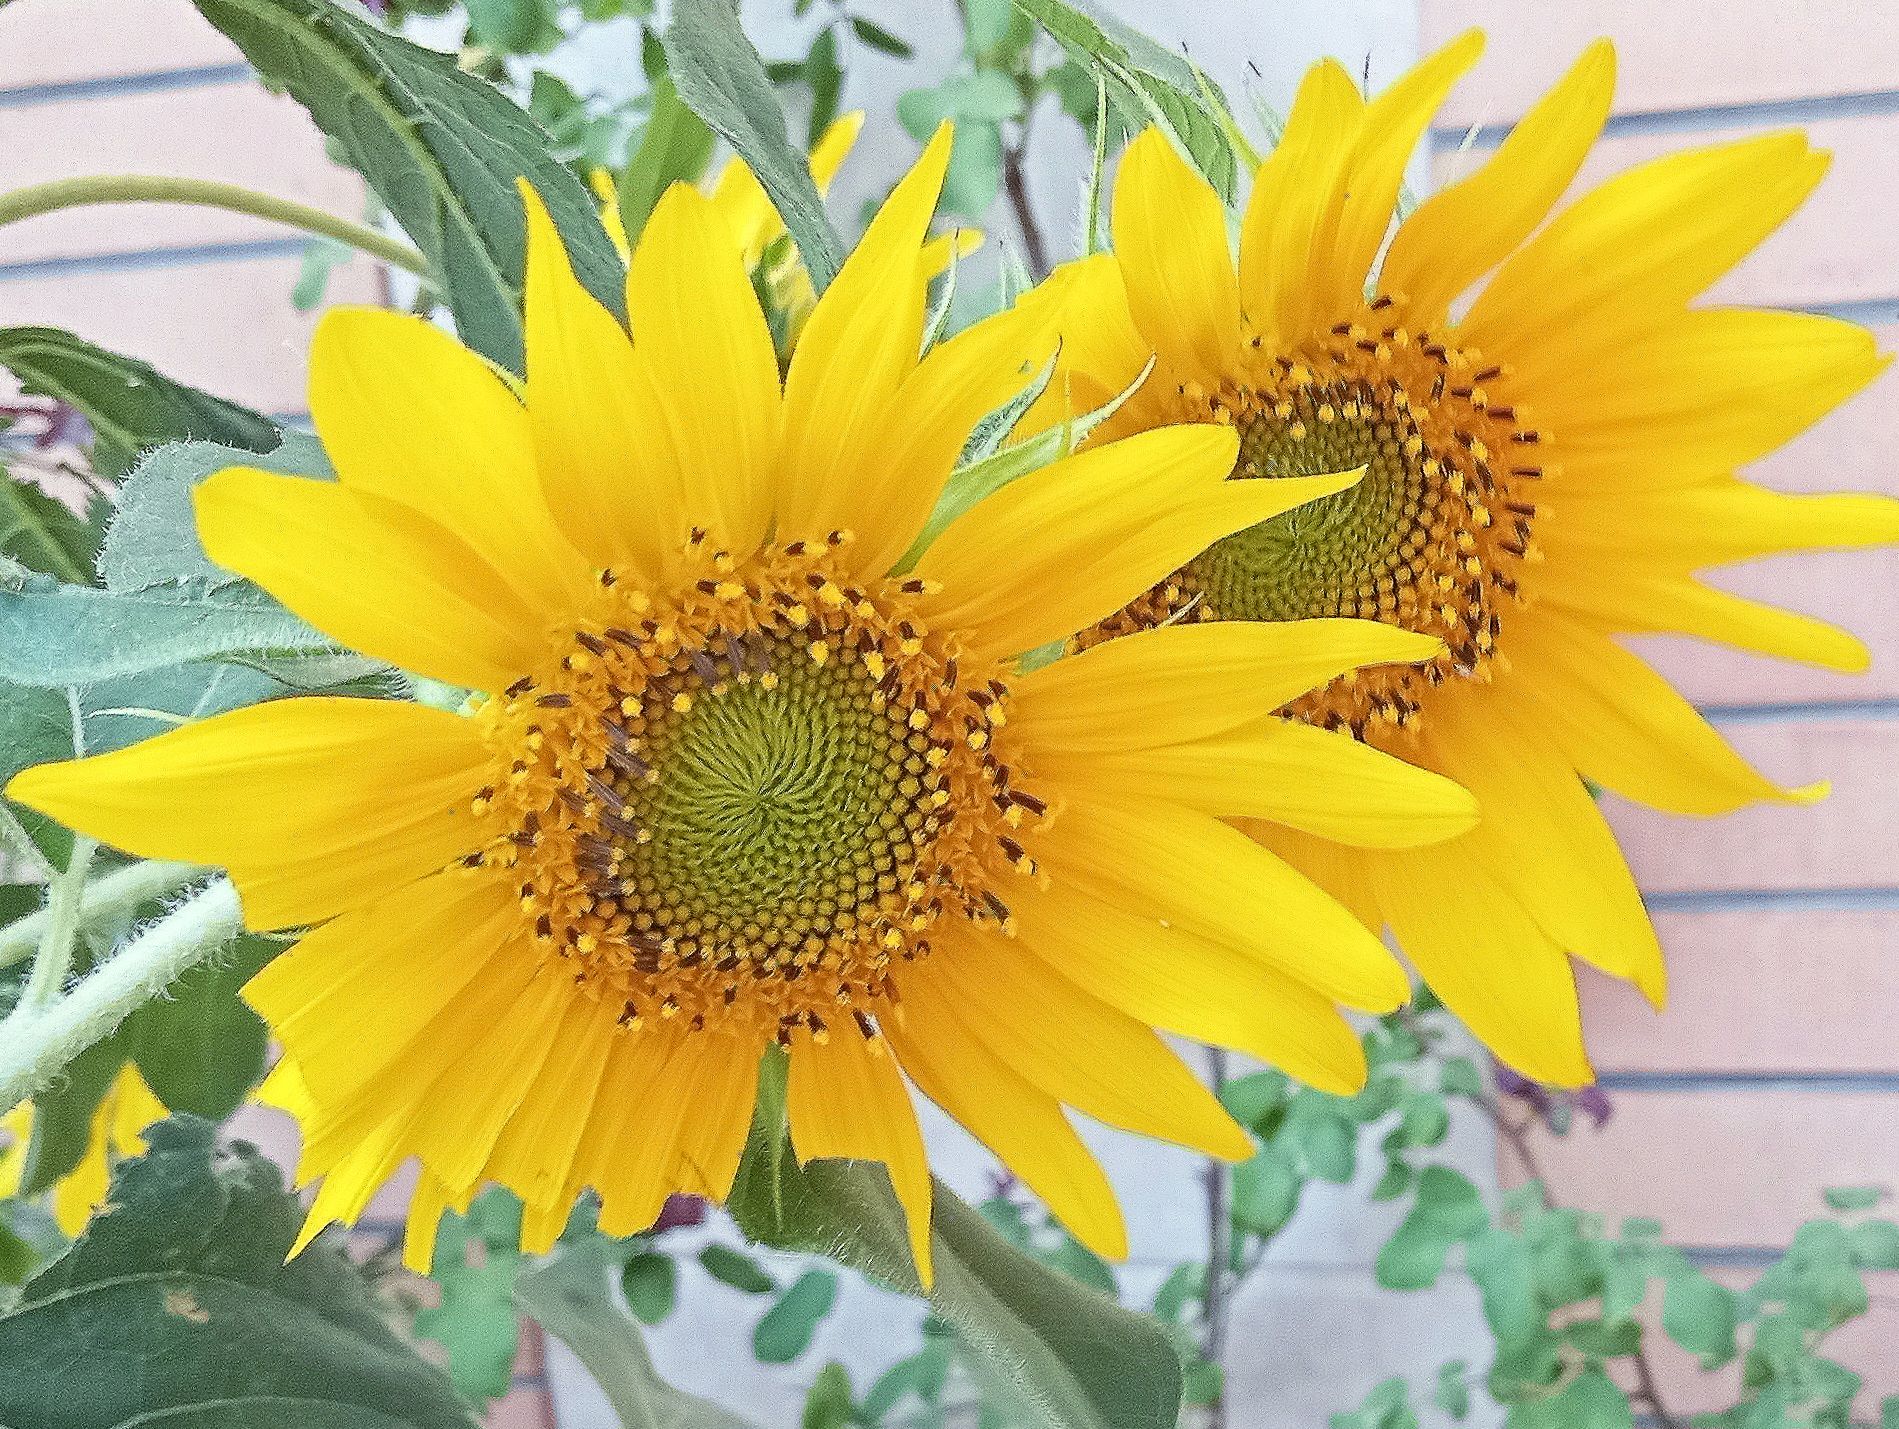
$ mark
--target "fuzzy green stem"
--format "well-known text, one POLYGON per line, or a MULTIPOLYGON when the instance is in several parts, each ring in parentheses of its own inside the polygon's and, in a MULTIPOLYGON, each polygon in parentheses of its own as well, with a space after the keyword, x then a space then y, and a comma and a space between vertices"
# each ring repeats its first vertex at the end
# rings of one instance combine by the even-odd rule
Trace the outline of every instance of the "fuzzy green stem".
POLYGON ((427 260, 416 248, 367 226, 297 202, 265 194, 238 185, 205 179, 139 175, 92 175, 37 184, 0 195, 0 226, 76 206, 133 202, 164 202, 210 207, 254 216, 342 242, 427 279, 431 276, 427 260))
MULTIPOLYGON (((79 924, 83 928, 114 915, 122 915, 151 900, 175 893, 207 871, 196 865, 154 860, 139 862, 88 882, 79 896, 79 924)), ((42 939, 51 910, 43 910, 19 919, 0 930, 0 968, 11 966, 29 957, 42 939)))
POLYGON ((72 956, 79 926, 82 893, 98 843, 88 836, 75 833, 67 866, 51 883, 38 950, 14 1018, 36 1018, 57 1000, 72 966, 72 956))
POLYGON ((129 1014, 164 990, 181 975, 228 943, 242 928, 238 898, 230 882, 221 879, 128 942, 117 955, 84 978, 73 991, 37 1015, 23 1017, 24 1005, 0 1026, 0 1114, 43 1089, 81 1053, 111 1034, 129 1014))

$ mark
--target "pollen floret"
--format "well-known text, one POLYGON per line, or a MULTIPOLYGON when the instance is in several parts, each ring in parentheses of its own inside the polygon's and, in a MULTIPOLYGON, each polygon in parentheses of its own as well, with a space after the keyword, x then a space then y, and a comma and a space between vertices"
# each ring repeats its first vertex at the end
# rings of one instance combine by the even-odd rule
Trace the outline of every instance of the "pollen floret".
POLYGON ((800 1025, 821 1038, 843 1024, 874 1040, 877 1014, 895 997, 888 975, 893 962, 926 957, 939 919, 974 919, 1009 925, 1008 883, 1037 870, 1018 835, 1049 812, 1043 800, 1016 786, 1000 671, 973 667, 917 616, 922 580, 852 581, 839 560, 848 532, 821 543, 796 542, 743 562, 692 541, 677 592, 661 597, 614 571, 603 572, 598 608, 547 666, 491 700, 482 712, 496 772, 474 801, 495 832, 481 859, 518 875, 521 909, 544 956, 566 959, 588 993, 620 1002, 623 1026, 674 1018, 693 1029, 772 1030, 783 1041, 800 1025))
POLYGON ((1544 439, 1524 410, 1493 404, 1486 389, 1505 369, 1400 322, 1401 300, 1381 295, 1354 321, 1337 323, 1324 341, 1282 354, 1254 335, 1241 371, 1214 391, 1184 382, 1166 394, 1167 420, 1217 421, 1236 427, 1242 442, 1232 479, 1273 479, 1365 468, 1361 483, 1229 537, 1081 639, 1084 645, 1174 620, 1352 618, 1377 619, 1442 638, 1446 651, 1424 664, 1351 672, 1298 701, 1288 712, 1327 728, 1366 732, 1412 725, 1420 711, 1419 690, 1455 677, 1490 679, 1499 660, 1498 641, 1509 608, 1525 600, 1521 568, 1539 558, 1533 540, 1544 439))

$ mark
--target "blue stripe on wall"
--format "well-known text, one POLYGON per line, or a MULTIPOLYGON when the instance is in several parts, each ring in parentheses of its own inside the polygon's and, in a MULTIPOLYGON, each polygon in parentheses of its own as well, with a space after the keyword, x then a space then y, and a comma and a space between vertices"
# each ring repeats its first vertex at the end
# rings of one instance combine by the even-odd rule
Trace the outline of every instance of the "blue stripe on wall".
MULTIPOLYGON (((1612 115, 1603 128, 1604 137, 1694 133, 1713 129, 1802 124, 1825 120, 1899 114, 1899 89, 1861 93, 1647 111, 1634 111, 1612 115)), ((1434 141, 1450 149, 1496 147, 1513 127, 1513 121, 1480 126, 1473 131, 1469 126, 1435 126, 1430 133, 1434 141)))
POLYGON ((77 100, 107 99, 186 90, 245 81, 252 77, 251 67, 241 62, 135 74, 5 87, 0 87, 0 109, 77 100))
POLYGON ((1872 887, 1769 889, 1691 890, 1646 893, 1645 903, 1653 913, 1708 913, 1776 910, 1824 912, 1899 912, 1899 887, 1872 887))
POLYGON ((1712 1071, 1693 1072, 1621 1070, 1600 1072, 1597 1084, 1606 1091, 1630 1093, 1728 1092, 1733 1091, 1809 1093, 1899 1093, 1899 1072, 1780 1072, 1712 1071))

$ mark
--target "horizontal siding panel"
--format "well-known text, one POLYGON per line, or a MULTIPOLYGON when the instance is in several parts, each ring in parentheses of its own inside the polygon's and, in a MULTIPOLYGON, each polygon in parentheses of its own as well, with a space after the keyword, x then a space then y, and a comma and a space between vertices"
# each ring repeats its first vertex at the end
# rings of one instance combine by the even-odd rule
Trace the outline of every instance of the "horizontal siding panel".
MULTIPOLYGON (((1579 1118, 1577 1131, 1560 1138, 1539 1127, 1529 1134, 1538 1163, 1558 1200, 1617 1219, 1631 1214, 1657 1217, 1671 1243, 1706 1247, 1785 1245, 1803 1221, 1826 1214, 1821 1192, 1829 1186, 1899 1185, 1899 1122, 1888 1094, 1849 1092, 1822 1094, 1770 1090, 1725 1090, 1704 1092, 1613 1092, 1613 1116, 1599 1132, 1579 1118)), ((1507 1181, 1521 1178, 1513 1158, 1506 1153, 1500 1160, 1507 1181)), ((1748 1034, 1737 1021, 1736 1036, 1748 1034)))
POLYGON ((1787 786, 1830 778, 1832 795, 1812 806, 1759 805, 1719 818, 1684 818, 1661 814, 1610 796, 1604 806, 1640 883, 1647 891, 1899 887, 1899 841, 1890 837, 1895 780, 1899 778, 1899 723, 1845 718, 1770 725, 1736 725, 1725 730, 1734 746, 1769 777, 1787 786))
MULTIPOLYGON (((10 323, 51 325, 68 328, 101 345, 145 359, 170 376, 268 412, 302 411, 306 406, 307 350, 318 315, 295 312, 289 300, 301 266, 294 255, 130 271, 101 271, 67 275, 50 281, 0 280, 0 308, 10 323)), ((364 258, 342 265, 332 274, 327 296, 331 303, 377 304, 382 300, 381 266, 364 258)))
MULTIPOLYGON (((1899 146, 1899 114, 1829 119, 1803 125, 1815 144, 1833 153, 1833 168, 1806 205, 1710 292, 1712 301, 1790 306, 1813 306, 1893 297, 1899 266, 1899 226, 1891 222, 1889 191, 1892 180, 1891 156, 1899 146)), ((1635 135, 1602 140, 1585 165, 1571 197, 1632 166, 1664 154, 1745 137, 1760 130, 1722 129, 1700 134, 1635 135)), ((1473 171, 1489 154, 1484 148, 1458 152, 1448 148, 1434 158, 1434 178, 1440 185, 1473 171)))
MULTIPOLYGON (((0 112, 0 181, 7 189, 88 173, 142 173, 222 180, 354 218, 364 209, 361 179, 328 160, 319 131, 297 103, 246 80, 180 91, 73 100, 0 112)), ((207 207, 142 204, 71 209, 29 220, 0 231, 0 264, 65 256, 254 239, 294 231, 256 218, 207 207)))
POLYGON ((1886 1020, 1867 1010, 1899 1007, 1899 920, 1886 912, 1763 909, 1738 912, 1660 914, 1655 921, 1670 967, 1668 1008, 1658 1015, 1631 986, 1585 969, 1580 972, 1591 1051, 1599 1072, 1648 1071, 1691 1073, 1899 1073, 1899 1044, 1886 1020))
POLYGON ((1736 6, 1731 0, 1589 0, 1588 4, 1550 5, 1544 0, 1423 0, 1423 43, 1431 49, 1471 26, 1483 26, 1490 39, 1487 58, 1453 97, 1445 112, 1446 123, 1494 123, 1520 115, 1558 77, 1589 42, 1604 34, 1616 41, 1619 63, 1617 112, 1661 111, 1887 90, 1899 83, 1899 10, 1887 0, 1757 0, 1736 6))
MULTIPOLYGON (((242 62, 241 53, 184 0, 139 0, 133 17, 124 0, 35 0, 31 3, 0 5, 0 88, 53 84, 242 62)), ((0 119, 0 133, 8 124, 0 119)))

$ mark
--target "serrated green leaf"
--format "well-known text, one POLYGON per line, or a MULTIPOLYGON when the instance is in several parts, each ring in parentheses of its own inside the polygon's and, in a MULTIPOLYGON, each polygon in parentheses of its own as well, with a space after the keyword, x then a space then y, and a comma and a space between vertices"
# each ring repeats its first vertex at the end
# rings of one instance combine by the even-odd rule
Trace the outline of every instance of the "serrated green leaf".
POLYGON ((663 74, 653 83, 649 118, 617 184, 620 216, 629 245, 635 245, 663 192, 675 182, 697 182, 705 172, 716 140, 710 128, 680 100, 671 77, 663 74))
POLYGON ((197 1426, 319 1424, 328 1429, 475 1429, 446 1378, 390 1333, 372 1304, 359 1274, 338 1251, 321 1241, 287 1264, 284 1259, 303 1213, 273 1165, 247 1147, 216 1148, 214 1127, 198 1118, 180 1117, 150 1128, 147 1155, 119 1165, 105 1206, 72 1250, 27 1284, 20 1305, 0 1318, 0 1424, 102 1429, 155 1419, 197 1426), (299 1417, 289 1418, 279 1401, 299 1402, 299 1417))
POLYGON ((193 439, 220 442, 252 452, 268 451, 278 444, 279 429, 261 414, 169 379, 144 362, 111 352, 63 330, 46 327, 0 327, 0 366, 13 372, 25 391, 68 403, 86 417, 94 431, 93 467, 102 475, 117 476, 128 470, 141 450, 166 443, 193 439))
POLYGON ((670 1316, 677 1303, 677 1268, 672 1256, 656 1251, 640 1251, 630 1256, 621 1271, 621 1287, 629 1308, 640 1321, 649 1326, 659 1325, 670 1316))
POLYGON ((753 1354, 761 1363, 778 1364, 789 1363, 805 1352, 824 1317, 830 1313, 838 1292, 838 1279, 833 1273, 823 1270, 808 1270, 784 1291, 755 1327, 753 1338, 753 1354))
POLYGON ((94 566, 110 502, 89 492, 90 508, 83 517, 29 483, 14 477, 0 465, 0 554, 31 570, 69 583, 88 584, 94 579, 94 566))
POLYGON ((763 62, 740 26, 737 10, 726 0, 675 0, 672 22, 664 34, 665 50, 679 97, 747 162, 781 214, 817 291, 824 291, 842 264, 842 246, 824 211, 805 155, 793 146, 763 62))
POLYGON ((525 256, 525 217, 515 181, 524 177, 540 196, 565 242, 579 282, 611 312, 624 315, 623 268, 597 216, 594 202, 574 174, 551 155, 547 133, 494 86, 460 69, 454 59, 394 37, 330 0, 193 0, 200 12, 239 46, 264 78, 288 90, 375 190, 392 216, 427 258, 465 343, 513 372, 523 370, 522 282, 525 256))
POLYGON ((762 1268, 752 1256, 723 1245, 711 1244, 702 1248, 699 1254, 700 1264, 714 1279, 748 1294, 767 1294, 778 1290, 777 1281, 762 1268))
POLYGON ((188 1112, 218 1122, 230 1116, 263 1077, 269 1029, 238 995, 243 985, 283 949, 281 942, 247 935, 226 952, 188 970, 171 984, 163 997, 141 1006, 128 1020, 125 1031, 126 1046, 149 1087, 172 1112, 188 1112))
POLYGON ((1703 1369, 1714 1369, 1731 1361, 1737 1352, 1736 1333, 1737 1318, 1734 1293, 1690 1266, 1673 1275, 1665 1282, 1662 1319, 1663 1331, 1678 1345, 1701 1358, 1703 1369))

